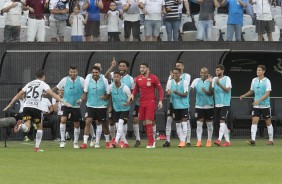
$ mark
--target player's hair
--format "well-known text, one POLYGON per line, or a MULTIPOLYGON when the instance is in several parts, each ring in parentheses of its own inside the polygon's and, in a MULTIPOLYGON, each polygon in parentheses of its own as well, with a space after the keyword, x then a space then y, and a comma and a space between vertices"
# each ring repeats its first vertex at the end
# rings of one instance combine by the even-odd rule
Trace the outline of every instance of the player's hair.
POLYGON ((171 71, 177 70, 180 74, 181 73, 181 69, 179 68, 175 68, 171 71))
POLYGON ((94 69, 99 71, 100 73, 100 67, 96 66, 93 66, 92 71, 94 69))
POLYGON ((125 60, 121 60, 117 63, 121 64, 122 63, 126 64, 127 68, 128 67, 131 65, 125 60))
POLYGON ((215 67, 216 69, 225 70, 225 67, 221 64, 220 64, 215 67))
POLYGON ((149 67, 149 65, 148 64, 144 62, 145 63, 141 63, 140 66, 143 65, 147 67, 148 69, 149 67))
POLYGON ((75 65, 70 65, 69 69, 76 70, 77 70, 77 66, 75 65))
POLYGON ((116 71, 112 74, 116 74, 121 75, 119 71, 116 71))
POLYGON ((36 77, 40 79, 41 78, 46 75, 45 74, 45 73, 43 69, 39 69, 36 73, 36 77))
POLYGON ((183 65, 184 67, 184 62, 182 60, 178 60, 174 63, 176 64, 179 63, 183 65))
POLYGON ((265 65, 258 65, 257 68, 260 68, 264 71, 266 71, 266 69, 265 65))

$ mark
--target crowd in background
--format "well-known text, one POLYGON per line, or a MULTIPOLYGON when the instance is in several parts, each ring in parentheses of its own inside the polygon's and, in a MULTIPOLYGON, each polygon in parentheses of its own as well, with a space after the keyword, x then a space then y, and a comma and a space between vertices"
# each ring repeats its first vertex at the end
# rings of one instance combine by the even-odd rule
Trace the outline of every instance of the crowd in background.
POLYGON ((196 0, 115 0, 44 0, 40 1, 26 0, 4 0, 0 6, 2 17, 0 21, 5 21, 4 33, 4 42, 15 42, 20 41, 21 22, 23 11, 27 16, 27 42, 39 41, 38 42, 50 41, 54 42, 58 41, 62 42, 66 40, 67 33, 72 35, 70 41, 74 42, 91 41, 101 41, 101 33, 107 31, 107 40, 112 41, 120 41, 120 33, 123 32, 122 39, 125 41, 140 41, 140 33, 142 32, 144 36, 144 41, 158 41, 163 27, 167 35, 167 41, 177 41, 181 40, 181 35, 179 30, 185 31, 181 23, 183 16, 191 16, 193 21, 193 15, 198 13, 196 40, 210 41, 212 36, 212 26, 215 25, 214 16, 215 12, 228 14, 227 27, 227 41, 232 41, 235 34, 235 41, 241 41, 243 18, 244 13, 250 15, 254 20, 253 24, 256 26, 256 32, 258 35, 258 41, 263 41, 263 34, 267 34, 268 40, 272 41, 272 32, 274 32, 274 23, 271 9, 281 4, 280 0, 196 0), (46 34, 50 37, 46 41, 46 34), (105 30, 100 28, 104 26, 105 30), (70 26, 70 32, 67 31, 70 26), (45 29, 47 25, 49 29, 45 29))

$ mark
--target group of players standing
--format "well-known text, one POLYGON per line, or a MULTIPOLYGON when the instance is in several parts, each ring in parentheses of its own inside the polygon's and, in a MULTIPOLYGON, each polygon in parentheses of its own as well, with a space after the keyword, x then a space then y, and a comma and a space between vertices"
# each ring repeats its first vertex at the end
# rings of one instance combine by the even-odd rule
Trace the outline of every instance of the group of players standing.
MULTIPOLYGON (((41 116, 40 103, 43 90, 56 99, 56 103, 62 103, 61 109, 63 113, 61 117, 60 128, 61 141, 60 145, 61 149, 65 147, 65 141, 66 123, 69 115, 74 123, 74 148, 87 148, 89 136, 93 119, 96 123, 96 131, 95 148, 100 148, 100 139, 103 131, 105 138, 105 147, 108 148, 118 147, 125 148, 129 147, 126 137, 127 129, 127 123, 132 102, 135 100, 135 106, 133 116, 133 128, 136 139, 135 147, 141 145, 139 131, 139 121, 143 123, 148 140, 146 148, 156 148, 155 140, 156 134, 155 113, 158 106, 160 110, 163 106, 164 93, 160 81, 155 75, 151 74, 148 64, 144 63, 140 64, 140 75, 133 79, 127 72, 129 65, 128 61, 121 60, 118 64, 118 71, 112 72, 117 64, 114 57, 111 66, 105 75, 101 74, 102 67, 100 63, 96 63, 92 68, 92 72, 84 79, 78 75, 78 70, 76 66, 70 66, 69 71, 69 76, 63 78, 56 87, 50 89, 49 85, 44 82, 45 75, 43 70, 39 70, 36 75, 37 79, 28 83, 12 100, 4 110, 7 110, 21 95, 26 94, 26 99, 23 112, 24 116, 23 121, 18 121, 14 128, 15 132, 19 131, 28 132, 33 121, 37 127, 35 152, 43 151, 39 148, 42 138, 43 128, 41 116), (81 116, 80 105, 83 100, 86 100, 85 126, 83 139, 83 144, 78 145, 78 141, 80 133, 80 122, 81 116), (63 100, 54 91, 64 90, 63 100), (155 90, 158 89, 159 99, 158 103, 157 101, 155 90), (110 112, 107 119, 107 112, 110 112), (112 83, 108 83, 109 78, 112 83)), ((190 86, 191 75, 184 73, 184 63, 181 61, 177 61, 174 68, 171 72, 166 87, 166 91, 170 101, 170 105, 166 125, 166 136, 167 140, 162 147, 170 147, 171 124, 174 119, 177 133, 180 141, 178 147, 182 148, 187 146, 191 146, 190 140, 191 136, 191 127, 189 119, 189 96, 191 91, 196 93, 195 115, 197 122, 197 140, 196 147, 202 147, 202 141, 203 123, 207 123, 208 138, 206 143, 206 147, 212 146, 213 123, 220 123, 219 135, 214 144, 218 146, 231 146, 226 120, 230 111, 231 93, 231 79, 224 75, 224 66, 220 65, 216 66, 215 71, 216 77, 212 78, 209 73, 207 68, 200 69, 200 78, 196 78, 190 86), (222 144, 223 135, 226 141, 222 144)), ((251 140, 246 142, 251 145, 255 145, 255 140, 259 118, 262 114, 267 125, 269 137, 268 145, 273 145, 273 128, 271 122, 270 106, 269 97, 271 89, 270 81, 264 75, 266 68, 262 65, 257 66, 257 77, 253 79, 250 90, 239 98, 242 99, 254 93, 255 97, 253 104, 251 135, 251 140)))

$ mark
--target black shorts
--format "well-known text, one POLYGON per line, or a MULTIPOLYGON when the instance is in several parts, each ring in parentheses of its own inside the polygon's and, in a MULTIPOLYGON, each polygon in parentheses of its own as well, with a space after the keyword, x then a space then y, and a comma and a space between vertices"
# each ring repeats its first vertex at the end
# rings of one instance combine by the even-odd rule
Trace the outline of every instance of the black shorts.
POLYGON ((171 116, 172 118, 173 114, 173 109, 174 111, 172 103, 169 104, 169 109, 167 111, 167 116, 171 116))
POLYGON ((271 33, 275 31, 275 27, 274 22, 273 20, 256 20, 256 33, 260 34, 271 33))
POLYGON ((227 119, 229 115, 230 110, 230 106, 225 106, 221 107, 215 107, 214 116, 214 117, 217 121, 222 120, 223 120, 227 121, 227 119))
POLYGON ((63 113, 63 115, 61 116, 69 117, 69 114, 71 114, 71 120, 75 122, 79 122, 82 118, 80 108, 74 108, 63 106, 62 105, 61 110, 63 113))
POLYGON ((35 123, 37 124, 42 122, 41 121, 43 120, 43 114, 41 110, 34 108, 28 107, 24 107, 23 110, 23 120, 25 121, 30 120, 35 123))
POLYGON ((207 121, 214 119, 214 110, 213 108, 205 109, 196 108, 195 111, 195 117, 197 120, 201 119, 205 119, 207 121))
POLYGON ((184 109, 175 109, 173 110, 173 114, 172 116, 175 121, 179 121, 183 118, 185 118, 189 119, 189 117, 188 108, 184 109))
POLYGON ((119 112, 113 111, 113 118, 114 122, 118 122, 120 120, 118 119, 123 119, 125 123, 127 122, 129 115, 129 111, 121 111, 119 112))
POLYGON ((138 117, 139 107, 138 105, 135 105, 133 113, 133 117, 138 117))
POLYGON ((87 22, 85 26, 85 37, 92 36, 97 37, 98 39, 100 32, 100 21, 87 21, 87 22))
POLYGON ((105 122, 106 120, 107 112, 107 108, 95 108, 87 107, 86 111, 86 115, 85 116, 89 118, 93 118, 94 120, 98 120, 98 122, 105 122))
POLYGON ((139 20, 134 22, 128 21, 124 21, 124 37, 125 39, 129 39, 131 34, 131 29, 132 31, 132 35, 134 39, 139 39, 140 35, 140 22, 139 20))
POLYGON ((271 118, 271 109, 269 108, 260 108, 262 109, 258 108, 253 108, 252 113, 252 117, 261 117, 262 114, 262 118, 265 119, 271 118))

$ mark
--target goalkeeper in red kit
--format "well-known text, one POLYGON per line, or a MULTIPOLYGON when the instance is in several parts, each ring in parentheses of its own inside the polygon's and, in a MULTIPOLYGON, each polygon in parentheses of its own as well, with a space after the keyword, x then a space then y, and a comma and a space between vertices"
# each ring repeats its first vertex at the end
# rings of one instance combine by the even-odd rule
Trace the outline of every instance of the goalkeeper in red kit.
POLYGON ((145 148, 155 148, 153 133, 153 128, 152 124, 154 120, 154 116, 156 111, 157 101, 157 99, 155 93, 155 89, 157 88, 159 94, 159 98, 158 107, 160 110, 163 106, 162 102, 164 95, 162 87, 159 80, 156 75, 150 74, 150 73, 148 64, 144 63, 140 64, 140 71, 141 75, 137 76, 135 80, 136 82, 135 87, 129 99, 129 100, 133 100, 136 95, 140 92, 140 100, 139 113, 138 111, 139 116, 138 116, 140 121, 145 121, 146 132, 148 140, 147 147, 145 148))

